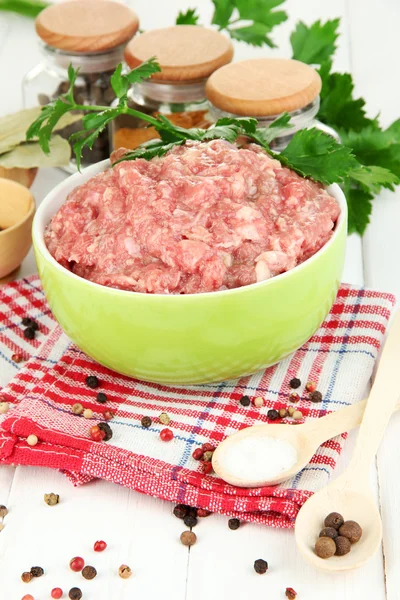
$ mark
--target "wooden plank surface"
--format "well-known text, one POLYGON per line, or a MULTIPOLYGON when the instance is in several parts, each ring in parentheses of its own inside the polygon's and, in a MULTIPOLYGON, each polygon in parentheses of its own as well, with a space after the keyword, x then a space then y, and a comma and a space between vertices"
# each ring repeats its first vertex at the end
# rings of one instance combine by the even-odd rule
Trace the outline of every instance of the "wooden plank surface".
MULTIPOLYGON (((29 592, 37 599, 48 597, 51 587, 81 585, 86 598, 108 599, 161 598, 168 600, 216 600, 222 598, 262 597, 280 600, 287 586, 295 587, 299 594, 299 600, 336 599, 398 600, 400 558, 396 552, 400 523, 397 495, 394 483, 400 471, 393 458, 397 456, 395 427, 399 422, 400 416, 393 420, 379 457, 380 497, 384 518, 387 597, 382 553, 357 572, 338 577, 318 573, 308 568, 296 552, 292 532, 270 529, 247 524, 237 531, 229 531, 226 518, 215 515, 201 521, 196 530, 199 542, 189 553, 178 541, 183 525, 171 515, 171 505, 104 482, 96 482, 76 491, 61 474, 41 469, 8 467, 0 469, 0 501, 10 508, 0 540, 0 599, 14 600, 29 592), (94 582, 86 582, 68 570, 69 558, 81 553, 102 572, 94 582), (49 569, 49 575, 28 587, 20 582, 19 574, 37 562, 49 569), (270 562, 270 572, 264 577, 257 576, 252 569, 253 560, 263 557, 270 562), (115 571, 122 562, 130 564, 134 571, 133 579, 127 582, 119 579, 115 571), (94 540, 105 538, 110 544, 109 550, 100 557, 89 551, 94 540), (62 504, 47 508, 42 499, 44 493, 53 491, 62 495, 62 504)), ((399 6, 391 0, 324 0, 289 0, 285 6, 292 19, 273 34, 281 50, 254 49, 238 43, 235 58, 290 53, 288 36, 296 20, 311 21, 342 16, 342 36, 336 62, 337 69, 354 70, 359 91, 370 99, 371 110, 376 111, 380 106, 387 123, 398 111, 399 87, 397 78, 388 76, 383 67, 399 54, 398 37, 395 24, 399 25, 399 6)), ((393 271, 390 256, 399 256, 400 237, 397 233, 400 214, 394 196, 387 194, 377 203, 372 226, 362 244, 356 236, 349 238, 344 280, 353 283, 369 285, 400 292, 400 274, 393 271)), ((37 62, 39 55, 31 22, 12 15, 0 15, 0 81, 9 80, 9 92, 0 96, 0 114, 20 107, 20 81, 25 71, 37 62)), ((171 25, 179 9, 185 9, 191 4, 182 0, 136 0, 131 4, 140 16, 142 29, 171 25)), ((32 189, 38 202, 64 175, 59 171, 41 171, 32 189)), ((202 22, 210 22, 211 6, 210 0, 198 0, 202 22)), ((347 464, 354 438, 353 433, 340 461, 338 474, 347 464)), ((22 275, 35 271, 31 255, 23 264, 22 275)), ((371 482, 378 496, 376 472, 371 470, 371 482)))

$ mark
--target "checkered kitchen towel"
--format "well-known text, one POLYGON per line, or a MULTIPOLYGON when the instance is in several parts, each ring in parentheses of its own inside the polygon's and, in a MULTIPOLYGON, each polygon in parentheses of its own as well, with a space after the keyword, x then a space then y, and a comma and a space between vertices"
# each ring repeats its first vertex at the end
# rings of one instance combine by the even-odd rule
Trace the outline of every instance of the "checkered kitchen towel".
POLYGON ((12 368, 20 370, 1 393, 3 399, 13 403, 13 408, 2 420, 0 438, 0 458, 4 463, 40 465, 64 470, 77 486, 94 478, 103 478, 161 498, 279 527, 291 527, 300 507, 315 490, 327 483, 345 439, 344 435, 323 444, 306 468, 293 479, 281 485, 250 490, 230 486, 213 475, 202 475, 199 464, 191 458, 193 449, 206 441, 216 445, 228 435, 246 426, 266 421, 269 408, 278 409, 286 405, 290 378, 297 376, 304 382, 310 379, 316 381, 324 399, 318 406, 303 400, 298 405, 307 419, 316 418, 361 399, 366 390, 394 302, 393 295, 342 285, 329 317, 308 343, 286 360, 256 375, 218 384, 174 388, 139 381, 111 372, 88 358, 73 345, 53 321, 46 304, 37 278, 33 277, 0 288, 0 353, 3 380, 7 379, 12 368), (90 426, 100 421, 105 410, 116 413, 111 423, 113 438, 108 442, 93 443, 89 435, 90 426), (34 317, 41 324, 38 339, 30 342, 23 340, 21 321, 22 316, 34 317), (163 411, 171 416, 170 428, 175 432, 174 440, 168 443, 160 441, 159 431, 164 427, 157 417, 163 411), (106 405, 96 402, 97 391, 84 385, 87 374, 96 374, 108 399, 106 405), (265 397, 267 405, 262 408, 242 407, 238 401, 243 394, 265 397), (71 414, 71 407, 77 401, 94 411, 93 421, 71 414), (33 356, 25 363, 15 364, 11 356, 18 353, 33 356), (25 440, 33 432, 40 440, 36 447, 29 447, 25 440), (154 420, 150 429, 142 428, 140 421, 145 414, 154 420))

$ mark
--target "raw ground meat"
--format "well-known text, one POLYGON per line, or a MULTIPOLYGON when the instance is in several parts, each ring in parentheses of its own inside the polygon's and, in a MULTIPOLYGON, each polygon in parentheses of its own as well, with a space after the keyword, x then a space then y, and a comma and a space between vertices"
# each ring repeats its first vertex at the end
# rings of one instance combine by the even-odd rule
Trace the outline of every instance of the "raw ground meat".
POLYGON ((73 190, 46 230, 45 239, 49 251, 59 263, 81 277, 103 285, 136 292, 185 294, 214 291, 242 286, 265 280, 293 268, 319 250, 330 238, 340 211, 338 204, 318 183, 302 178, 254 145, 240 149, 224 140, 215 140, 207 143, 191 142, 174 149, 163 157, 147 160, 123 161, 73 190))

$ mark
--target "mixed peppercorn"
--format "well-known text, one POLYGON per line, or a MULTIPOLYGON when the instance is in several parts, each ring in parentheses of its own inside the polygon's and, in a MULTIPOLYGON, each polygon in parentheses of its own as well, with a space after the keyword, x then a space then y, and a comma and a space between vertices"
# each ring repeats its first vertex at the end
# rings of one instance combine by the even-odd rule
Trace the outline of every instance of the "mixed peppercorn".
POLYGON ((321 558, 325 559, 334 556, 342 556, 349 553, 353 544, 359 541, 362 535, 362 529, 358 523, 351 520, 345 521, 341 514, 336 512, 332 512, 325 518, 324 527, 321 531, 315 545, 315 553, 321 558))

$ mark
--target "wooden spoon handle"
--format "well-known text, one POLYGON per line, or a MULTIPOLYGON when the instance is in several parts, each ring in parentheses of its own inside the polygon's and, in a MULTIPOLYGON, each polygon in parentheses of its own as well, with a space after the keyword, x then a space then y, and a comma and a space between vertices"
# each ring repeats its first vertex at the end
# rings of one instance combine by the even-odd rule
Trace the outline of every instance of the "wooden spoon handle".
POLYGON ((307 421, 303 426, 303 433, 307 429, 307 436, 312 436, 315 440, 316 444, 320 445, 324 442, 344 432, 350 431, 352 429, 359 426, 361 422, 367 402, 367 399, 338 410, 320 418, 307 421))
POLYGON ((399 367, 400 351, 400 312, 399 310, 393 320, 384 346, 373 386, 370 393, 364 413, 357 439, 353 457, 346 472, 346 476, 350 484, 360 484, 368 482, 370 464, 378 449, 386 427, 397 401, 397 379, 399 367))

